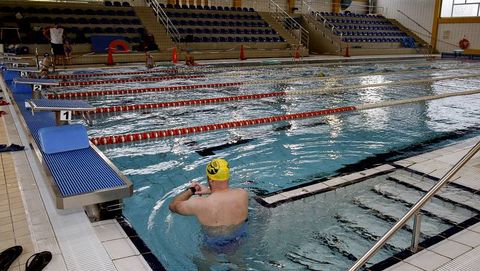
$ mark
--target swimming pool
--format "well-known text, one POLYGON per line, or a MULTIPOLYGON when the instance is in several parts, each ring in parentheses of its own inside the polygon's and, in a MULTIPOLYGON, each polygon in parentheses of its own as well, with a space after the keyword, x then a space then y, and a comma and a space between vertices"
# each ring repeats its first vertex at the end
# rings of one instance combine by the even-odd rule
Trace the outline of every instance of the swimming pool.
MULTIPOLYGON (((468 136, 478 135, 480 95, 471 95, 392 107, 388 107, 264 125, 216 131, 205 133, 118 145, 100 146, 101 150, 134 182, 135 195, 125 201, 124 213, 139 234, 168 270, 193 270, 209 257, 202 247, 201 229, 194 219, 171 214, 168 210, 168 203, 175 194, 184 189, 190 180, 204 181, 204 166, 214 157, 226 157, 232 168, 231 186, 247 188, 252 195, 262 195, 343 172, 348 165, 356 164, 369 157, 402 150, 441 137, 464 132, 468 136)), ((213 71, 205 78, 165 81, 147 84, 135 83, 101 86, 102 89, 123 88, 136 88, 208 82, 222 82, 274 80, 298 78, 295 82, 276 84, 270 83, 231 87, 112 96, 88 99, 95 106, 181 100, 278 91, 291 91, 343 86, 359 86, 351 89, 322 94, 287 95, 280 97, 197 106, 192 106, 94 115, 94 126, 89 129, 90 136, 98 136, 215 123, 368 103, 376 103, 393 99, 402 99, 478 88, 479 77, 441 80, 421 83, 361 88, 366 85, 399 81, 448 77, 453 75, 480 74, 478 63, 440 62, 424 62, 416 63, 325 65, 307 65, 301 68, 279 67, 250 69, 246 72, 234 70, 220 74, 213 71), (301 80, 321 73, 328 77, 315 80, 301 80), (351 74, 351 78, 331 78, 351 74), (354 75, 367 72, 374 74, 363 76, 354 75)), ((333 192, 267 209, 251 200, 248 235, 235 255, 214 255, 210 261, 216 270, 273 270, 282 269, 345 270, 373 241, 360 231, 360 237, 354 235, 355 230, 341 228, 339 221, 350 220, 367 225, 372 214, 349 203, 372 204, 370 191, 390 186, 384 177, 379 177, 337 192, 333 192), (352 242, 346 244, 338 241, 343 238, 352 242)), ((409 235, 406 231, 401 233, 372 262, 385 258, 408 246, 409 235)), ((448 228, 450 224, 434 220, 426 222, 426 235, 433 235, 448 228)), ((374 227, 369 230, 379 236, 388 229, 374 227)), ((80 89, 66 88, 70 91, 96 90, 99 86, 91 86, 80 89)), ((473 216, 468 210, 461 210, 464 219, 473 216)))

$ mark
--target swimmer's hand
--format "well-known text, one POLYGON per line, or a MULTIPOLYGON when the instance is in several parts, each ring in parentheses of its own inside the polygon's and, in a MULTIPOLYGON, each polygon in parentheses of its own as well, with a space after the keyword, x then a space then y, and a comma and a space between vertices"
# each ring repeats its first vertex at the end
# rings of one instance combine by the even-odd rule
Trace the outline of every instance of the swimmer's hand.
POLYGON ((195 194, 196 195, 201 195, 210 194, 211 192, 210 188, 195 181, 191 183, 190 187, 194 187, 196 191, 195 194))

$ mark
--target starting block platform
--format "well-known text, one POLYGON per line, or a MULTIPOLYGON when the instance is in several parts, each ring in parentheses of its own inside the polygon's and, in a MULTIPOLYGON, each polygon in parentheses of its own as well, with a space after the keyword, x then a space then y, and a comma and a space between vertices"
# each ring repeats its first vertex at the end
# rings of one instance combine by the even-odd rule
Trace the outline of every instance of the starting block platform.
POLYGON ((37 99, 27 100, 28 105, 25 107, 30 107, 32 112, 43 112, 41 111, 54 112, 55 114, 56 124, 61 125, 69 122, 72 118, 73 112, 94 112, 96 108, 92 106, 86 102, 81 100, 61 100, 37 99))
POLYGON ((34 149, 47 173, 50 187, 55 199, 56 207, 60 209, 77 208, 84 206, 120 200, 133 194, 133 185, 94 145, 89 142, 87 131, 83 124, 63 125, 55 125, 55 116, 52 111, 64 109, 75 111, 87 111, 95 108, 83 101, 65 100, 31 99, 31 94, 25 93, 12 93, 14 97, 33 138, 34 149), (24 108, 27 103, 38 112, 34 115, 24 108))
POLYGON ((30 93, 40 91, 46 86, 59 86, 60 81, 52 79, 44 79, 22 78, 18 78, 18 77, 13 79, 13 87, 12 91, 18 93, 30 93))

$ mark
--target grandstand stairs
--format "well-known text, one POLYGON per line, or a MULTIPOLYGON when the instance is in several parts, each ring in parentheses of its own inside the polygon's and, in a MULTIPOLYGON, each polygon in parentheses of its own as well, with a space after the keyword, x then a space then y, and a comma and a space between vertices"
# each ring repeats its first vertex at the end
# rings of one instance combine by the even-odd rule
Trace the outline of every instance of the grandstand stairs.
MULTIPOLYGON (((276 20, 271 16, 269 12, 257 12, 262 18, 265 21, 282 37, 284 38, 287 43, 291 46, 299 43, 298 39, 295 37, 276 20)), ((308 56, 308 50, 303 50, 302 53, 303 56, 308 56)))
POLYGON ((387 18, 393 25, 398 27, 399 28, 404 32, 408 34, 409 36, 414 38, 416 43, 420 45, 422 47, 426 48, 430 46, 430 44, 426 41, 417 35, 417 34, 401 24, 401 23, 394 19, 387 18))
POLYGON ((135 12, 141 21, 147 32, 152 34, 158 47, 160 51, 165 51, 175 47, 175 43, 174 43, 161 22, 158 22, 156 17, 153 11, 150 7, 145 7, 137 6, 132 8, 134 8, 135 12))
MULTIPOLYGON (((424 54, 427 52, 412 48, 405 48, 401 47, 400 43, 368 43, 370 42, 357 43, 343 42, 340 37, 332 32, 332 30, 321 22, 316 20, 314 16, 310 14, 304 14, 302 18, 302 26, 308 30, 310 34, 310 50, 315 53, 321 54, 344 55, 348 45, 349 48, 349 55, 353 56, 358 55, 386 55, 393 54, 391 55, 402 54, 417 54, 421 53, 424 54)), ((397 26, 401 24, 397 22, 394 25, 398 27, 409 35, 411 34, 411 31, 404 31, 404 30, 408 29, 403 26, 397 26)), ((423 45, 425 42, 420 39, 418 39, 413 36, 416 42, 421 42, 423 45)))

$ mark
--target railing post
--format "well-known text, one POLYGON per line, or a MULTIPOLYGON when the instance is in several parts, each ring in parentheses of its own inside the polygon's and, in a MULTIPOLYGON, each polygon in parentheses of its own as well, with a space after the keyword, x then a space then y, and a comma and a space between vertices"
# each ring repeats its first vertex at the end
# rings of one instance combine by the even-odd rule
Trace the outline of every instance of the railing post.
POLYGON ((410 250, 414 253, 416 253, 418 249, 419 239, 420 241, 421 227, 421 222, 422 216, 420 212, 421 211, 417 211, 414 216, 413 227, 412 234, 411 245, 410 250))

